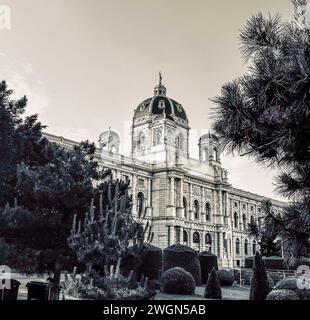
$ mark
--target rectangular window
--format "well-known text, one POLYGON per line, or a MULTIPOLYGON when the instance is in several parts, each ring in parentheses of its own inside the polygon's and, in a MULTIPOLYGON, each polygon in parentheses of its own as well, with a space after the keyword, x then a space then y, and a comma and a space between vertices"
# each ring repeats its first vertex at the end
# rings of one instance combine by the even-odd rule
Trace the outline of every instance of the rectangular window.
POLYGON ((138 186, 143 187, 144 187, 144 179, 138 179, 138 186))

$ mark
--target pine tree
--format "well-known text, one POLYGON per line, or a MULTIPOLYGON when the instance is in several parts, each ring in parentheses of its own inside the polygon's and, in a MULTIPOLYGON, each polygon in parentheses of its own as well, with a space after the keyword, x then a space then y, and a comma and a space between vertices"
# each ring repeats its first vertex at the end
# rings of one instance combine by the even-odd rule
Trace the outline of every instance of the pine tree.
POLYGON ((22 118, 27 105, 27 98, 23 97, 18 100, 12 100, 13 91, 8 89, 5 81, 0 82, 0 207, 4 207, 7 202, 13 204, 15 198, 19 196, 17 181, 17 168, 21 163, 30 168, 34 169, 41 165, 46 164, 50 159, 50 145, 46 139, 42 135, 42 129, 45 128, 38 120, 37 114, 22 118))
POLYGON ((77 216, 74 214, 73 224, 70 235, 68 239, 69 246, 75 251, 80 262, 88 265, 88 269, 92 269, 95 262, 99 262, 104 269, 110 273, 111 268, 118 273, 120 272, 121 259, 130 252, 136 255, 140 254, 143 249, 143 244, 152 242, 153 236, 149 222, 143 225, 146 212, 142 213, 138 213, 138 216, 134 218, 132 214, 132 206, 131 199, 128 194, 128 183, 118 180, 114 181, 110 180, 101 185, 101 189, 99 203, 99 209, 97 214, 92 200, 89 210, 84 217, 83 223, 77 220, 77 216))
POLYGON ((250 299, 251 300, 265 300, 268 294, 271 290, 270 285, 268 281, 266 267, 261 255, 259 252, 256 252, 254 260, 253 269, 253 275, 251 280, 250 299))
POLYGON ((215 269, 214 267, 209 275, 206 287, 204 296, 205 298, 214 299, 222 299, 222 293, 219 280, 218 275, 215 269))
MULTIPOLYGON (((259 224, 255 221, 251 221, 248 225, 248 229, 247 230, 248 234, 256 239, 259 245, 261 254, 266 257, 273 256, 279 256, 282 254, 281 249, 281 245, 279 242, 278 235, 279 231, 278 229, 278 225, 275 220, 277 216, 272 213, 272 204, 270 200, 262 202, 262 209, 265 215, 263 220, 259 224)), ((281 219, 281 217, 278 218, 281 219)))
POLYGON ((3 81, 0 85, 0 235, 12 249, 11 265, 27 272, 53 272, 53 282, 55 289, 59 284, 61 269, 66 268, 72 268, 72 261, 74 261, 74 252, 68 247, 67 238, 70 233, 72 221, 74 215, 82 216, 87 209, 87 205, 93 197, 98 202, 100 183, 110 172, 101 171, 95 157, 95 145, 86 141, 70 150, 65 149, 58 145, 51 143, 43 137, 42 132, 43 127, 37 120, 37 115, 22 117, 28 102, 25 97, 16 101, 11 99, 12 91, 7 89, 7 84, 3 81), (98 187, 94 185, 94 181, 98 182, 98 187))
MULTIPOLYGON (((126 299, 129 295, 133 295, 132 291, 139 292, 140 298, 150 298, 153 294, 147 289, 148 279, 143 277, 139 286, 136 280, 136 276, 133 269, 127 281, 125 280, 120 271, 122 258, 130 253, 136 256, 142 255, 144 244, 152 242, 153 234, 149 222, 143 224, 146 212, 142 213, 138 213, 137 217, 133 217, 132 212, 132 204, 131 199, 128 194, 128 183, 118 180, 115 181, 111 180, 105 182, 101 187, 99 203, 99 210, 96 210, 92 202, 88 211, 85 216, 83 221, 77 219, 76 214, 74 217, 71 234, 68 239, 69 246, 74 250, 80 262, 84 263, 87 267, 83 275, 83 284, 76 283, 76 292, 84 291, 84 285, 91 284, 94 291, 99 293, 96 299, 126 299), (99 275, 95 268, 96 265, 103 269, 103 275, 99 275)), ((92 293, 88 291, 87 296, 92 293)))
POLYGON ((277 179, 277 190, 283 195, 289 197, 290 204, 280 217, 271 213, 268 223, 277 226, 278 234, 282 241, 285 257, 289 263, 293 264, 303 255, 309 256, 310 248, 310 141, 310 82, 309 78, 310 68, 310 25, 305 0, 294 0, 295 18, 291 23, 282 22, 279 15, 272 17, 265 18, 262 13, 255 14, 249 19, 240 34, 242 52, 245 60, 249 66, 249 72, 235 80, 224 85, 220 96, 213 99, 216 105, 214 112, 215 121, 214 128, 223 146, 229 151, 236 151, 243 155, 251 156, 262 164, 276 166, 281 172, 277 179))

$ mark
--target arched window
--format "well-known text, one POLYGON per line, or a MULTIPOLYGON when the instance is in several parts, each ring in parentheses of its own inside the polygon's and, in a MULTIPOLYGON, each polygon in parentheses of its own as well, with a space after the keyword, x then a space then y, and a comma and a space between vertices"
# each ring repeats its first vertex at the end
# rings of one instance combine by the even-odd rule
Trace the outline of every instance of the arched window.
POLYGON ((163 111, 166 107, 165 106, 165 101, 164 100, 160 100, 159 103, 158 107, 159 109, 163 109, 163 111))
POLYGON ((172 129, 168 129, 167 132, 167 134, 168 144, 173 146, 173 144, 174 138, 173 140, 174 134, 172 129))
POLYGON ((254 224, 255 223, 255 219, 254 216, 251 216, 250 218, 251 224, 254 224))
POLYGON ((208 149, 204 149, 203 152, 203 161, 206 162, 208 161, 208 149))
POLYGON ((185 149, 184 148, 184 137, 182 133, 179 133, 179 134, 176 139, 176 147, 181 150, 185 149))
POLYGON ((207 245, 211 245, 212 243, 212 237, 210 233, 206 233, 205 238, 205 244, 207 245))
POLYGON ((154 146, 158 145, 162 143, 162 129, 160 128, 158 128, 154 130, 153 138, 153 142, 154 146))
POLYGON ((187 218, 188 212, 188 208, 187 201, 185 197, 183 197, 183 201, 184 213, 184 218, 187 218))
POLYGON ((137 210, 138 214, 141 214, 143 212, 144 208, 144 194, 141 192, 139 192, 137 196, 137 210))
POLYGON ((243 214, 242 217, 243 230, 246 230, 247 228, 247 219, 245 214, 243 214))
POLYGON ((140 132, 138 136, 137 145, 138 150, 140 150, 144 149, 145 136, 143 132, 140 132))
POLYGON ((252 250, 253 255, 257 254, 256 253, 256 241, 254 240, 253 239, 252 250))
POLYGON ((234 227, 237 228, 238 228, 238 223, 239 225, 238 218, 238 214, 236 211, 234 214, 234 227))
POLYGON ((183 229, 183 242, 184 244, 188 244, 188 235, 187 231, 183 229))
POLYGON ((110 147, 112 148, 109 150, 111 150, 110 153, 112 154, 116 154, 117 152, 117 147, 114 145, 110 147))
POLYGON ((206 217, 206 221, 210 221, 211 219, 211 207, 209 203, 206 203, 205 207, 206 217))
POLYGON ((240 254, 240 241, 237 237, 236 242, 236 248, 235 251, 236 249, 236 254, 240 254))
POLYGON ((200 242, 200 234, 198 232, 194 232, 193 235, 193 243, 195 244, 199 244, 200 242))
POLYGON ((249 245, 247 238, 244 243, 244 254, 246 255, 250 254, 248 252, 248 243, 249 245))
POLYGON ((195 220, 199 220, 199 215, 200 211, 199 204, 198 200, 195 200, 194 203, 194 216, 195 220))

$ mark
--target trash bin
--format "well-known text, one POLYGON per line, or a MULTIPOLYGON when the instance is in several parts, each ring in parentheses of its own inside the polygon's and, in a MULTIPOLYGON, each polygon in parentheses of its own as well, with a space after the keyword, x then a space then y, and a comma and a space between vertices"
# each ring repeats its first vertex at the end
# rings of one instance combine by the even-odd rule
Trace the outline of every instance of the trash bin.
POLYGON ((11 283, 11 288, 9 289, 4 288, 0 290, 0 300, 17 300, 18 296, 19 286, 20 286, 20 282, 14 279, 10 279, 11 283))
POLYGON ((51 289, 51 284, 47 282, 32 281, 28 283, 27 284, 26 286, 28 290, 27 300, 33 300, 31 299, 40 300, 48 300, 50 299, 51 289))

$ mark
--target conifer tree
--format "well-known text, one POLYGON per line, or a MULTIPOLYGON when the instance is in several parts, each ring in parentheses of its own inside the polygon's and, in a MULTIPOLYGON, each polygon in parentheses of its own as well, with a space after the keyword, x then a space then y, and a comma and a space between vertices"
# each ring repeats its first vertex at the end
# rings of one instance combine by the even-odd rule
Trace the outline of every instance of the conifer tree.
POLYGON ((213 299, 222 299, 222 293, 220 284, 217 272, 216 271, 214 267, 209 275, 205 291, 204 297, 206 298, 213 299))
POLYGON ((276 224, 278 234, 282 241, 285 258, 291 264, 295 264, 301 256, 309 256, 310 248, 310 111, 310 58, 310 28, 309 17, 306 0, 294 0, 295 15, 294 20, 288 23, 282 21, 279 15, 264 17, 262 13, 251 16, 242 30, 240 36, 243 56, 249 67, 248 73, 231 82, 226 83, 222 88, 221 94, 213 100, 215 104, 214 113, 215 121, 214 128, 224 148, 228 151, 250 156, 260 163, 277 167, 281 173, 277 179, 277 190, 283 195, 288 197, 291 204, 280 217, 271 213, 268 221, 271 225, 276 224))
POLYGON ((27 272, 53 272, 52 281, 56 288, 59 283, 61 270, 74 267, 71 264, 74 258, 74 253, 67 244, 67 238, 70 231, 74 214, 81 216, 87 209, 87 204, 93 198, 97 199, 101 181, 110 173, 100 169, 95 157, 96 148, 92 143, 84 142, 70 150, 50 142, 43 137, 42 131, 44 127, 37 120, 37 115, 23 117, 28 99, 12 100, 13 91, 8 89, 5 82, 0 82, 0 235, 4 249, 6 245, 11 246, 12 257, 6 257, 12 264, 11 266, 27 272))
POLYGON ((266 267, 261 255, 259 252, 256 252, 254 260, 253 269, 253 273, 251 281, 250 296, 250 300, 265 300, 267 296, 271 290, 267 275, 266 267))

